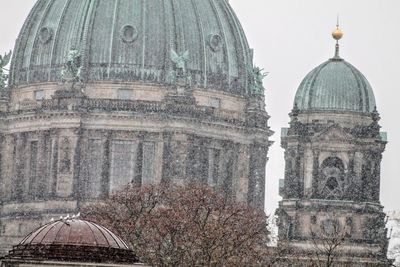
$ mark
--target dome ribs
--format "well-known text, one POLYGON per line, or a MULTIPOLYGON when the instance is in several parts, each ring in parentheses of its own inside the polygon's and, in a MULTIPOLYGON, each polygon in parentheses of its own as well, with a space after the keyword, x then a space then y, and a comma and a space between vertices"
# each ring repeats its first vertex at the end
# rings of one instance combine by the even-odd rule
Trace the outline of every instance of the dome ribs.
POLYGON ((58 39, 57 38, 59 35, 61 26, 64 20, 68 6, 71 4, 71 1, 70 0, 66 1, 64 6, 59 20, 55 29, 55 34, 54 32, 53 40, 49 40, 52 44, 50 52, 50 57, 49 64, 50 62, 50 67, 48 70, 48 81, 50 81, 51 80, 52 68, 54 65, 54 55, 56 52, 57 43, 58 39))
POLYGON ((24 39, 28 38, 29 34, 30 26, 29 28, 29 23, 32 19, 38 12, 43 4, 43 2, 39 1, 37 1, 26 19, 20 32, 17 38, 17 41, 13 52, 11 64, 10 69, 10 78, 9 80, 12 85, 16 85, 18 83, 19 77, 19 70, 14 66, 18 66, 17 61, 22 67, 24 58, 23 54, 20 53, 24 53, 19 51, 23 45, 26 49, 26 43, 24 39))
POLYGON ((343 60, 329 60, 312 70, 302 81, 297 91, 295 99, 295 105, 302 111, 320 110, 333 111, 346 111, 362 113, 368 113, 372 112, 375 105, 375 98, 371 87, 367 80, 362 73, 349 63, 343 60))
POLYGON ((235 53, 238 58, 238 69, 239 79, 241 79, 243 88, 240 88, 245 91, 241 93, 248 93, 248 81, 247 77, 248 73, 248 66, 253 66, 252 57, 251 59, 247 50, 246 52, 246 47, 248 48, 249 46, 242 27, 239 22, 239 21, 231 7, 226 1, 222 1, 222 3, 226 9, 229 14, 229 18, 231 22, 240 31, 233 31, 237 43, 239 43, 241 48, 240 53, 235 53))
POLYGON ((85 17, 85 19, 81 37, 81 44, 80 46, 81 50, 82 70, 82 74, 81 74, 84 80, 88 80, 89 78, 89 74, 87 70, 88 70, 90 57, 90 42, 93 30, 94 20, 94 15, 96 11, 96 7, 98 6, 98 0, 91 0, 93 1, 89 1, 89 3, 85 17))
POLYGON ((207 61, 208 63, 207 56, 205 32, 205 31, 201 17, 198 9, 198 5, 196 4, 196 0, 191 0, 195 13, 196 17, 196 22, 199 28, 199 34, 202 46, 201 54, 202 56, 202 65, 201 67, 203 71, 202 78, 203 78, 202 85, 205 89, 207 86, 207 80, 208 82, 207 75, 207 61))
POLYGON ((107 72, 107 77, 109 80, 110 76, 111 68, 113 61, 113 54, 114 42, 116 27, 117 21, 116 23, 117 17, 117 13, 120 1, 121 0, 114 0, 114 4, 113 17, 111 31, 110 39, 109 44, 109 56, 107 72))
POLYGON ((44 10, 44 13, 39 21, 38 25, 35 31, 37 33, 29 35, 34 36, 33 44, 31 48, 30 46, 30 54, 29 59, 27 63, 28 69, 27 67, 26 79, 27 83, 29 83, 31 78, 31 74, 32 62, 34 58, 34 56, 36 56, 34 52, 35 49, 38 49, 37 45, 38 41, 38 34, 43 25, 44 22, 50 10, 50 7, 56 2, 54 1, 49 0, 44 10))
POLYGON ((20 244, 15 246, 6 257, 8 259, 26 259, 35 261, 50 260, 76 262, 109 263, 130 263, 128 264, 138 263, 138 259, 134 252, 118 237, 106 228, 91 222, 78 219, 62 219, 48 224, 38 229, 26 237, 20 244), (46 232, 47 240, 43 240, 40 236, 41 232, 46 232), (28 239, 32 237, 32 241, 28 243, 28 239), (96 237, 103 236, 96 241, 96 237))
POLYGON ((145 62, 146 43, 146 8, 147 0, 142 0, 142 13, 141 17, 142 21, 142 50, 141 69, 141 80, 144 80, 145 62))
POLYGON ((215 0, 210 0, 210 2, 212 6, 212 8, 216 16, 218 24, 221 30, 220 34, 222 34, 222 37, 224 41, 223 49, 225 58, 226 60, 225 64, 227 73, 227 78, 226 78, 228 85, 227 83, 228 88, 226 89, 230 90, 231 68, 230 63, 231 65, 230 58, 230 57, 228 49, 228 45, 229 45, 226 38, 226 34, 224 24, 222 23, 221 14, 220 14, 217 6, 216 5, 215 0))
POLYGON ((39 0, 35 8, 23 28, 15 47, 17 55, 14 55, 11 72, 12 84, 34 85, 38 83, 59 82, 66 55, 72 47, 80 51, 82 64, 81 77, 85 83, 104 81, 112 82, 117 81, 154 83, 170 86, 169 76, 174 67, 170 57, 171 50, 181 53, 189 50, 189 60, 186 67, 194 87, 208 88, 231 93, 247 95, 247 73, 251 61, 250 50, 240 24, 228 3, 224 0, 150 0, 61 0, 57 1, 39 0), (133 41, 126 41, 122 31, 125 26, 133 27, 135 34, 133 41), (47 27, 50 32, 48 41, 43 41, 43 31, 47 27))

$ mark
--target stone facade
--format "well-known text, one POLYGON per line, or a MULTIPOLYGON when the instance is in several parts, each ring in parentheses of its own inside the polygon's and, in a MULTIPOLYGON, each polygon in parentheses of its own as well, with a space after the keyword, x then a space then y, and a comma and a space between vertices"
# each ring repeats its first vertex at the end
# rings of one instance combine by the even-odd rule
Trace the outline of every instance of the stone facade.
MULTIPOLYGON (((264 206, 265 171, 270 131, 267 124, 268 116, 263 107, 253 108, 264 99, 236 97, 202 90, 193 90, 194 102, 185 102, 187 98, 168 99, 160 97, 161 101, 147 99, 125 100, 115 98, 113 89, 107 89, 109 95, 102 98, 90 98, 84 93, 72 93, 61 87, 53 86, 53 96, 35 101, 31 93, 30 106, 23 106, 20 101, 10 101, 8 111, 3 113, 1 132, 1 175, 2 181, 1 196, 3 200, 1 214, 1 233, 0 242, 3 253, 30 231, 53 217, 77 212, 84 203, 104 198, 129 183, 140 184, 190 180, 208 183, 219 187, 236 196, 239 201, 245 201, 261 208, 264 206), (206 104, 217 98, 221 101, 218 108, 206 104)), ((163 95, 165 87, 153 86, 154 95, 163 95)))
POLYGON ((380 132, 379 115, 376 110, 370 113, 340 110, 299 110, 296 105, 291 114, 290 127, 282 129, 281 144, 285 151, 285 178, 280 193, 283 198, 279 205, 279 247, 288 246, 291 254, 287 255, 287 259, 301 259, 304 265, 317 259, 318 252, 321 260, 325 261, 328 255, 335 258, 337 266, 389 266, 391 262, 386 259, 388 243, 385 214, 379 200, 380 184, 380 167, 383 153, 387 142, 380 132))
POLYGON ((265 174, 270 132, 264 101, 263 73, 253 65, 253 52, 249 47, 241 25, 227 0, 177 1, 110 1, 38 0, 21 30, 12 57, 7 88, 2 88, 0 107, 0 193, 2 201, 0 215, 0 252, 4 253, 30 231, 53 217, 77 212, 86 203, 101 200, 129 183, 140 185, 149 183, 195 181, 207 183, 219 187, 239 200, 264 208, 265 174))

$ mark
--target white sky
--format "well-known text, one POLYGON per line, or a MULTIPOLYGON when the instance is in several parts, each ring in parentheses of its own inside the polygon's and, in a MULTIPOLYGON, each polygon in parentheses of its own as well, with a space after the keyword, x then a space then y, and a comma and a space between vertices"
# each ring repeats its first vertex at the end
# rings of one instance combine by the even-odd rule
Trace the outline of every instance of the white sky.
MULTIPOLYGON (((400 163, 398 159, 400 150, 400 114, 400 89, 397 84, 400 77, 400 14, 400 0, 229 0, 243 25, 251 47, 255 49, 255 63, 271 73, 265 80, 267 103, 267 110, 271 116, 270 125, 276 133, 272 138, 275 142, 270 151, 267 172, 267 190, 266 205, 268 214, 274 212, 279 200, 278 191, 278 180, 283 177, 284 170, 283 151, 280 147, 280 128, 286 126, 296 90, 301 81, 309 71, 332 56, 334 51, 334 42, 330 35, 336 24, 336 15, 340 14, 341 27, 345 34, 341 44, 341 56, 358 68, 367 78, 373 87, 381 117, 382 130, 388 132, 389 140, 382 164, 381 201, 387 210, 400 209, 400 163)), ((15 40, 24 21, 35 0, 0 0, 1 7, 0 12, 0 54, 13 48, 15 40)))

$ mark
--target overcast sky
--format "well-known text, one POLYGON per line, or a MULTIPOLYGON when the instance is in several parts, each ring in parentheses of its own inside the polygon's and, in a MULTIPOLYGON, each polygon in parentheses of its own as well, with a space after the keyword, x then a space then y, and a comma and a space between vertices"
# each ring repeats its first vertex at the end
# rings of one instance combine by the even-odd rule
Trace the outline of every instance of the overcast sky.
MULTIPOLYGON (((276 133, 272 138, 275 142, 269 154, 270 159, 267 168, 267 190, 266 205, 268 213, 272 213, 276 207, 279 200, 278 191, 278 182, 283 176, 284 170, 283 151, 280 147, 280 127, 286 127, 289 119, 287 114, 290 112, 297 87, 308 72, 324 61, 333 56, 334 50, 334 42, 330 35, 336 24, 336 15, 340 14, 341 27, 345 34, 341 44, 341 56, 358 68, 367 78, 373 87, 381 117, 382 130, 388 132, 389 140, 383 159, 381 185, 381 201, 387 210, 400 209, 400 127, 399 123, 400 109, 400 90, 399 86, 400 72, 400 0, 233 0, 229 0, 237 14, 247 35, 250 45, 255 51, 255 63, 271 73, 265 80, 267 104, 267 110, 271 116, 270 125, 276 133)), ((0 19, 1 25, 0 54, 13 48, 15 40, 24 21, 35 0, 1 0, 0 19)))

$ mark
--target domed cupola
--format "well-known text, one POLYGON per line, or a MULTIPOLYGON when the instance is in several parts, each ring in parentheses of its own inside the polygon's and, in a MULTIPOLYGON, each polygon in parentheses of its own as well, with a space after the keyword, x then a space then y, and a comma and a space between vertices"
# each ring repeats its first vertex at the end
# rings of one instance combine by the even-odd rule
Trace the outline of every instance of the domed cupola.
POLYGON ((6 257, 6 259, 16 259, 40 261, 44 260, 57 261, 83 262, 102 263, 129 263, 133 264, 138 262, 136 255, 121 238, 117 236, 109 230, 97 224, 83 220, 70 218, 58 220, 47 224, 34 231, 23 239, 19 245, 14 246, 13 250, 6 257))
POLYGON ((69 51, 74 48, 80 55, 82 80, 86 82, 105 81, 141 81, 158 84, 169 84, 175 63, 171 58, 171 54, 175 55, 175 59, 186 61, 185 70, 190 77, 192 85, 203 88, 210 88, 240 94, 246 93, 248 88, 247 70, 252 64, 252 54, 241 26, 227 0, 204 0, 200 1, 174 0, 163 1, 159 0, 146 1, 132 0, 79 0, 39 0, 26 20, 15 47, 10 76, 10 84, 15 86, 48 82, 58 82, 62 79, 61 74, 69 51))
POLYGON ((339 29, 333 32, 333 37, 337 40, 335 56, 312 70, 302 81, 297 91, 294 103, 295 107, 300 111, 305 111, 309 112, 318 111, 346 111, 364 113, 372 113, 376 106, 375 99, 371 86, 363 74, 352 65, 339 56, 339 46, 338 41, 343 35, 339 29))

